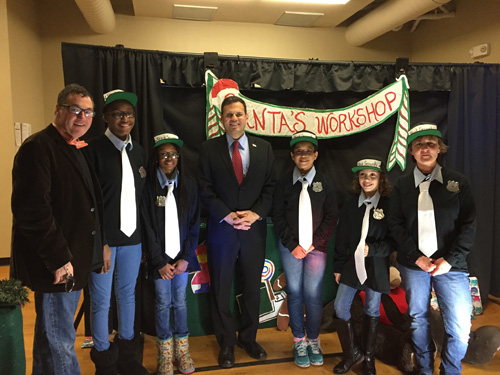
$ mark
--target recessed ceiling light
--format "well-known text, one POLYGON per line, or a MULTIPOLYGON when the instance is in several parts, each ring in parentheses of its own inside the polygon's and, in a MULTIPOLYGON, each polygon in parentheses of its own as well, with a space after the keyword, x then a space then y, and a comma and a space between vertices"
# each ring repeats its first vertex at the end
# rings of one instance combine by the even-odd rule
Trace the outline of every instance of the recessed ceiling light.
POLYGON ((351 0, 265 0, 268 1, 278 2, 297 3, 302 3, 321 4, 338 4, 342 5, 347 3, 351 0))
POLYGON ((274 23, 277 25, 288 26, 305 27, 309 27, 313 25, 320 17, 324 16, 324 13, 319 13, 297 12, 293 12, 285 11, 279 19, 274 23))
POLYGON ((213 19, 214 15, 218 8, 218 7, 199 6, 187 5, 182 5, 174 4, 173 18, 180 19, 192 20, 205 21, 210 21, 213 19))

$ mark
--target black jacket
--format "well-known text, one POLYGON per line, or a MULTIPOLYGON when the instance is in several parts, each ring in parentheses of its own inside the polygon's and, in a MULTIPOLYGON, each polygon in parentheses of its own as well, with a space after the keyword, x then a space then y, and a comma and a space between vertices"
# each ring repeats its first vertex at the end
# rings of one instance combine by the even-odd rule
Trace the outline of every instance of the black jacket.
POLYGON ((13 179, 12 207, 13 217, 11 268, 11 276, 19 279, 32 290, 43 292, 64 292, 64 284, 53 285, 54 277, 52 272, 69 262, 74 266, 75 290, 81 289, 87 283, 91 271, 100 269, 103 265, 102 256, 104 239, 103 232, 97 223, 102 223, 103 203, 98 180, 87 160, 89 175, 87 179, 78 159, 85 161, 85 153, 66 143, 53 124, 31 136, 23 143, 15 157, 12 175, 13 179), (88 185, 89 177, 93 186, 88 185), (79 159, 77 153, 81 155, 79 159))
POLYGON ((365 268, 367 272, 367 279, 363 285, 360 285, 355 269, 354 253, 359 242, 361 234, 362 223, 365 211, 365 204, 358 208, 358 201, 359 195, 351 195, 346 201, 343 206, 336 234, 336 241, 334 261, 334 273, 341 273, 341 283, 345 284, 358 289, 364 289, 365 286, 375 291, 388 294, 390 293, 388 256, 394 249, 394 244, 388 233, 388 222, 389 198, 381 196, 377 206, 377 210, 382 210, 384 217, 380 220, 374 218, 374 207, 371 208, 369 219, 369 228, 365 242, 369 247, 369 252, 367 257, 365 257, 365 268))
MULTIPOLYGON (((278 181, 275 190, 273 204, 273 215, 272 215, 275 231, 280 239, 282 244, 292 252, 299 244, 298 237, 299 196, 303 186, 298 182, 292 185, 293 174, 293 170, 280 177, 278 181)), ((309 186, 308 190, 311 201, 313 221, 313 245, 315 249, 323 252, 327 252, 327 243, 337 224, 338 216, 338 210, 335 192, 331 180, 324 174, 316 170, 316 173, 311 186, 309 186)))
MULTIPOLYGON (((429 193, 433 200, 438 246, 438 251, 431 256, 436 259, 443 257, 452 267, 451 271, 460 271, 467 272, 467 257, 473 245, 476 225, 476 213, 474 201, 467 179, 461 174, 443 167, 441 171, 443 179, 443 184, 436 180, 431 181, 429 193)), ((389 220, 391 232, 398 245, 398 263, 413 269, 420 269, 414 262, 421 256, 425 256, 418 248, 418 197, 420 192, 419 187, 415 187, 414 176, 413 172, 401 176, 395 184, 391 201, 391 214, 389 220)))
POLYGON ((134 141, 132 150, 128 149, 127 152, 131 165, 134 177, 136 198, 137 218, 137 226, 135 232, 129 237, 124 234, 120 229, 120 206, 121 192, 122 170, 121 153, 109 139, 105 134, 99 137, 90 141, 88 147, 84 149, 88 154, 99 180, 103 194, 104 204, 104 227, 106 239, 110 246, 124 246, 135 245, 141 243, 141 235, 139 215, 139 210, 142 192, 145 182, 146 172, 144 168, 145 153, 142 147, 134 141))
POLYGON ((155 279, 160 278, 158 271, 168 263, 172 264, 179 259, 185 259, 188 263, 188 271, 194 271, 201 270, 195 253, 198 243, 200 224, 200 212, 198 188, 197 184, 194 180, 184 177, 188 194, 189 204, 182 208, 179 199, 179 189, 177 186, 174 190, 178 211, 179 232, 181 249, 175 259, 171 259, 165 252, 165 206, 156 206, 156 199, 157 195, 166 196, 167 188, 162 189, 155 178, 155 186, 152 186, 150 178, 147 180, 142 198, 141 213, 143 240, 143 248, 147 254, 148 268, 153 275, 155 279), (180 214, 182 210, 185 214, 180 214))

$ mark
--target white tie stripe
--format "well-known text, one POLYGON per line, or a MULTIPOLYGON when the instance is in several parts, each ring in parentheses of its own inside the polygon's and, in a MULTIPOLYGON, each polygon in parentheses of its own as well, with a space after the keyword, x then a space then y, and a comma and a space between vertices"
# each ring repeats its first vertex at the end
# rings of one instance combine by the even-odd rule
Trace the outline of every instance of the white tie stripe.
POLYGON ((136 206, 135 185, 133 171, 126 151, 127 143, 121 148, 122 177, 120 203, 120 230, 129 237, 134 233, 137 223, 136 224, 137 216, 136 206))
POLYGON ((358 244, 354 255, 355 259, 356 274, 361 284, 365 283, 367 276, 365 265, 365 258, 364 251, 365 243, 367 235, 369 228, 369 219, 372 203, 368 201, 364 201, 366 206, 364 215, 362 223, 361 234, 360 240, 358 244))
POLYGON ((168 187, 167 195, 165 205, 165 252, 171 259, 175 259, 175 258, 180 251, 180 239, 178 219, 177 208, 175 197, 173 193, 174 187, 174 182, 171 182, 168 187))
POLYGON ((420 182, 419 188, 420 192, 418 199, 418 242, 419 250, 428 257, 435 253, 438 250, 437 239, 434 210, 432 198, 429 193, 429 189, 431 180, 420 182))
POLYGON ((302 189, 299 196, 299 243, 305 251, 309 250, 312 244, 313 240, 313 230, 312 209, 310 197, 308 191, 308 182, 305 178, 302 182, 302 189))

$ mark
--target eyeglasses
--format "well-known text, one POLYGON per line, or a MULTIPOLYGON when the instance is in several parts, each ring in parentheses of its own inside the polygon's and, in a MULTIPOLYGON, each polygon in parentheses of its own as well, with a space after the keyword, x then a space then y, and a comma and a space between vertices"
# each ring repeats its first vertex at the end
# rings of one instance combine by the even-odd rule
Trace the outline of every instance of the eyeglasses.
POLYGON ((180 156, 180 154, 176 152, 170 152, 168 153, 160 153, 159 155, 159 159, 170 159, 168 158, 174 159, 178 159, 180 156))
POLYGON ((78 115, 83 112, 84 116, 93 118, 95 116, 96 112, 90 109, 83 109, 78 106, 74 105, 71 105, 63 104, 60 106, 65 108, 71 113, 78 115))
POLYGON ((133 112, 114 111, 109 113, 115 119, 122 119, 125 117, 128 119, 136 117, 135 116, 133 112))
POLYGON ((294 156, 310 156, 314 154, 314 151, 312 150, 295 150, 292 152, 294 156))
POLYGON ((68 266, 65 266, 65 269, 67 273, 65 285, 65 291, 68 293, 72 292, 75 285, 75 281, 73 276, 69 271, 69 270, 68 266))

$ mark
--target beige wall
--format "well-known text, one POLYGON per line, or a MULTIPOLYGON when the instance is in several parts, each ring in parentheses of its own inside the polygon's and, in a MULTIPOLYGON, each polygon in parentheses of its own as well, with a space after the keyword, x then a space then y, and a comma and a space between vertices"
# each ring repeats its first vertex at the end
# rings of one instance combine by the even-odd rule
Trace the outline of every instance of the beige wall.
POLYGON ((10 237, 12 222, 10 207, 11 177, 12 161, 15 152, 14 141, 13 121, 11 87, 11 68, 9 56, 5 51, 9 51, 8 24, 8 19, 7 8, 5 0, 0 0, 0 51, 4 52, 0 54, 0 89, 0 124, 0 174, 2 177, 0 181, 0 257, 10 257, 10 237))
POLYGON ((316 58, 328 61, 352 60, 357 61, 394 61, 398 57, 409 57, 412 62, 474 62, 467 53, 471 47, 483 43, 491 43, 492 56, 480 59, 485 62, 500 62, 500 23, 496 20, 500 11, 500 0, 482 0, 480 6, 476 0, 459 0, 456 18, 437 21, 423 21, 412 35, 407 32, 408 26, 399 32, 391 32, 361 47, 353 47, 346 42, 343 29, 295 28, 258 24, 184 21, 116 15, 117 23, 114 32, 104 35, 93 34, 73 0, 0 0, 0 51, 9 51, 0 55, 0 94, 3 99, 0 103, 0 139, 3 143, 0 149, 0 172, 4 177, 0 182, 0 257, 8 256, 10 249, 10 230, 11 222, 10 205, 11 183, 10 176, 13 158, 16 151, 13 138, 13 121, 30 122, 34 131, 40 130, 52 120, 57 95, 63 86, 63 77, 61 55, 61 42, 66 42, 112 46, 122 44, 129 48, 193 53, 216 52, 222 55, 232 55, 298 59, 316 58))
POLYGON ((45 122, 45 110, 42 99, 44 91, 42 71, 42 43, 36 4, 36 0, 23 0, 21 1, 8 1, 8 20, 12 92, 12 109, 15 122, 29 122, 36 130, 40 129, 45 122))
POLYGON ((422 21, 411 37, 412 43, 411 47, 410 60, 415 62, 472 63, 479 61, 486 63, 500 63, 500 0, 460 0, 457 6, 456 17, 437 21, 422 21), (491 55, 474 60, 470 56, 469 51, 472 47, 489 42, 491 49, 491 55))

